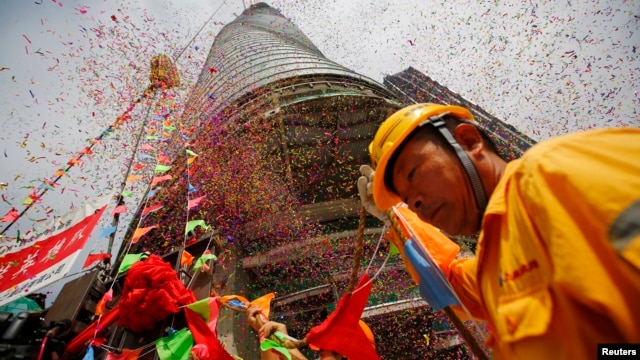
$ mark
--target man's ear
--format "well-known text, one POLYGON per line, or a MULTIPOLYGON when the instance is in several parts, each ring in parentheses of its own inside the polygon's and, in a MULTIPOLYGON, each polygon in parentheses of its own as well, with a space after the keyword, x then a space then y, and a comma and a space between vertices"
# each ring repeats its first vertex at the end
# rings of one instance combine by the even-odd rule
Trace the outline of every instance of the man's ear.
POLYGON ((478 128, 472 124, 466 123, 461 123, 456 126, 453 134, 457 141, 464 150, 472 155, 479 154, 484 148, 484 142, 480 132, 478 128))

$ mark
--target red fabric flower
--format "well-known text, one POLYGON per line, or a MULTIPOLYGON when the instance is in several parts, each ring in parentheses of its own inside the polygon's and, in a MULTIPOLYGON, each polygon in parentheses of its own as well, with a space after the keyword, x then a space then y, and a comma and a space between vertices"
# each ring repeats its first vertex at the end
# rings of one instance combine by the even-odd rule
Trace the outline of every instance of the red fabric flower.
POLYGON ((150 255, 146 260, 134 263, 128 272, 119 305, 120 309, 120 314, 118 322, 118 326, 124 326, 135 332, 140 332, 153 329, 157 322, 171 314, 179 312, 179 307, 192 303, 196 301, 192 291, 187 289, 178 278, 174 269, 157 255, 150 255))

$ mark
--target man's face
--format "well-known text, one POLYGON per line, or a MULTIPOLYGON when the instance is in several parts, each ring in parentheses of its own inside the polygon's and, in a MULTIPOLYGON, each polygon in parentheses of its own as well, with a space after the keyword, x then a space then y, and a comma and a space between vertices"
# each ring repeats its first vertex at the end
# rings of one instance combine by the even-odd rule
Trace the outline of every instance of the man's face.
POLYGON ((420 137, 414 137, 407 144, 397 158, 393 170, 393 183, 400 197, 422 220, 431 224, 452 235, 463 235, 472 236, 480 230, 480 215, 477 209, 474 195, 466 173, 460 162, 453 152, 442 147, 450 145, 426 140, 420 137))

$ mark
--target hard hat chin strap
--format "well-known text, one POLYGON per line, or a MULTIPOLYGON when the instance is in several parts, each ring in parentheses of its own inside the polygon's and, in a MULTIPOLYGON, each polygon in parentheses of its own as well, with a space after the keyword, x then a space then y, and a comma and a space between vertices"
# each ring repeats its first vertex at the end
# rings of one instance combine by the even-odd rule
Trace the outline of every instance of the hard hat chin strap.
POLYGON ((428 123, 434 126, 451 145, 454 149, 457 156, 461 162, 468 176, 475 196, 477 207, 482 215, 487 205, 487 197, 478 172, 475 166, 468 155, 457 142, 451 132, 447 129, 445 121, 441 117, 447 114, 443 114, 436 117, 432 117, 428 123))

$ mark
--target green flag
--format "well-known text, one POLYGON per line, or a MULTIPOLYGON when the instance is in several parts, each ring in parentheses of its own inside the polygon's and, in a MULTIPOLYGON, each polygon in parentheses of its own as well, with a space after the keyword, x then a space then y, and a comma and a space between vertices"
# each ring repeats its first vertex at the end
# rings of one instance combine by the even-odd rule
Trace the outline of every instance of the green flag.
POLYGON ((156 349, 159 359, 164 360, 188 360, 190 357, 190 352, 194 342, 191 332, 186 328, 184 328, 167 337, 161 338, 155 341, 156 349))
POLYGON ((137 254, 129 254, 125 255, 122 261, 118 271, 120 273, 128 270, 134 263, 143 259, 144 258, 148 257, 148 253, 141 253, 137 254))
POLYGON ((208 230, 210 227, 206 224, 204 220, 191 220, 193 221, 189 221, 186 225, 185 231, 185 235, 194 230, 197 226, 201 226, 203 229, 208 230))
POLYGON ((209 260, 217 260, 217 258, 214 254, 210 253, 204 253, 201 257, 197 259, 193 267, 193 271, 196 272, 209 260))
POLYGON ((161 174, 166 172, 171 169, 172 166, 171 165, 167 165, 157 164, 155 168, 155 173, 157 174, 161 174))
POLYGON ((263 351, 273 350, 281 354, 289 360, 293 359, 287 348, 284 347, 274 341, 269 339, 266 339, 262 341, 260 345, 260 349, 263 351))

